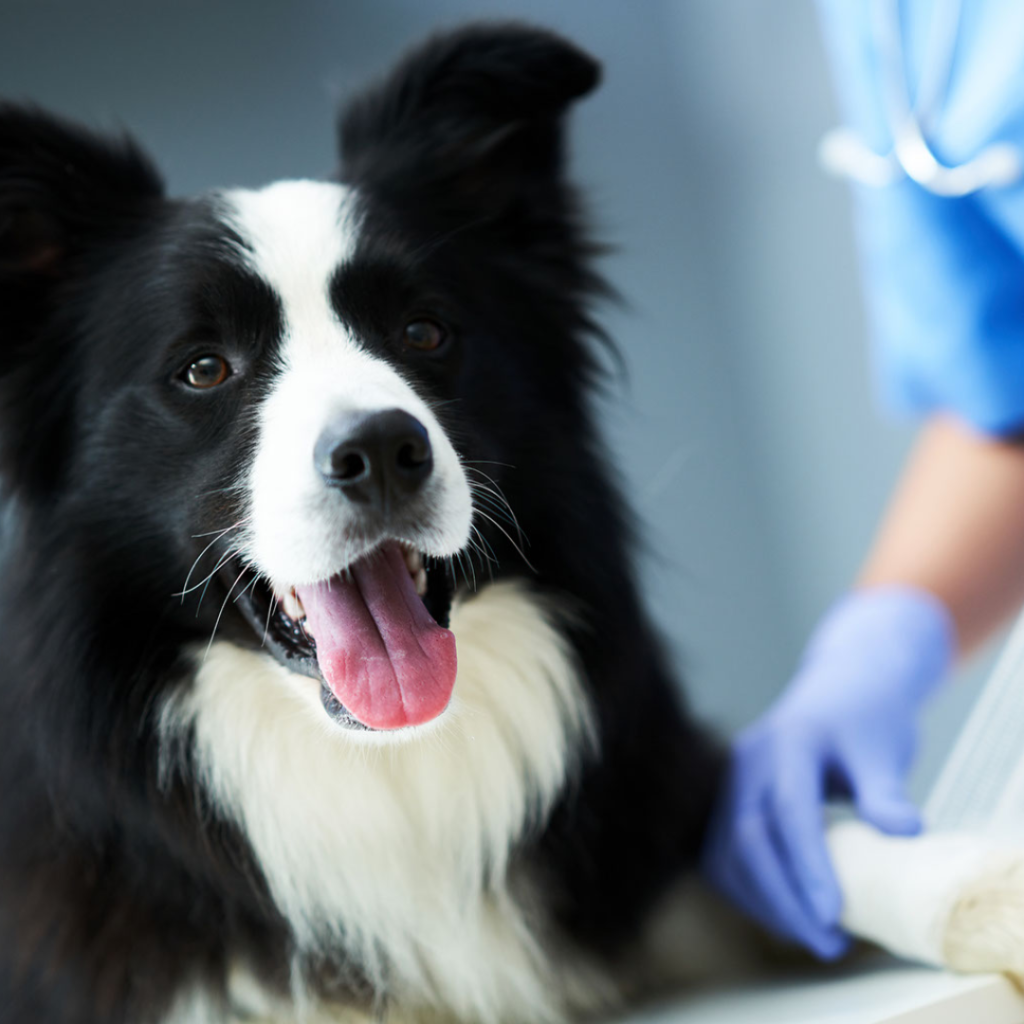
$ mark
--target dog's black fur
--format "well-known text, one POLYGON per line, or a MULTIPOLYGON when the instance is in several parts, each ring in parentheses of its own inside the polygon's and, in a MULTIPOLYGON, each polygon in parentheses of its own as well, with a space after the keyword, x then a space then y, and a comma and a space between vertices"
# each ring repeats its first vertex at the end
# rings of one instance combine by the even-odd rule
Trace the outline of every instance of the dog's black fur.
MULTIPOLYGON (((159 777, 157 715, 168 692, 188 685, 193 664, 184 651, 209 637, 231 579, 216 575, 201 606, 198 592, 175 598, 207 534, 237 511, 230 485, 255 438, 248 410, 272 376, 281 315, 273 292, 218 257, 229 240, 211 214, 216 199, 165 199, 159 175, 130 141, 100 137, 29 107, 0 105, 0 460, 4 507, 0 581, 0 1017, 10 1024, 126 1024, 161 1019, 182 980, 200 970, 217 986, 238 951, 260 966, 264 979, 286 989, 290 937, 242 832, 205 802, 186 766, 170 779, 159 777), (198 336, 220 338, 248 373, 215 404, 182 388, 178 374, 198 336)), ((400 366, 438 406, 462 458, 488 462, 529 540, 529 569, 504 531, 484 525, 497 579, 516 575, 580 609, 569 634, 596 717, 600 753, 587 759, 549 819, 514 857, 534 864, 559 927, 583 947, 611 957, 627 946, 670 883, 695 861, 722 767, 717 747, 680 711, 675 684, 639 599, 631 558, 631 528, 614 469, 595 429, 590 396, 598 371, 590 306, 602 292, 576 195, 564 176, 562 114, 599 79, 593 60, 549 33, 513 26, 477 26, 433 40, 409 56, 389 78, 351 103, 340 120, 340 180, 359 189, 365 221, 358 253, 333 280, 334 309, 370 350, 400 366), (389 348, 390 314, 407 300, 391 272, 441 297, 459 344, 445 359, 410 362, 389 348)), ((217 634, 256 647, 260 640, 229 601, 217 634)), ((353 1000, 385 997, 362 990, 357 969, 346 975, 353 1000)))

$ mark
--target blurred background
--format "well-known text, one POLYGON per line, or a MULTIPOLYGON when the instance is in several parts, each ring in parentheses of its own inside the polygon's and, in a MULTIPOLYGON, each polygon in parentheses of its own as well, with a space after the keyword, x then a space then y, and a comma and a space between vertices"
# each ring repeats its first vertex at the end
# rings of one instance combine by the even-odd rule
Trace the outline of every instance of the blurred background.
MULTIPOLYGON (((525 19, 563 31, 601 59, 606 71, 603 87, 576 109, 572 151, 576 177, 584 184, 601 236, 616 248, 602 266, 627 303, 604 310, 604 320, 623 351, 629 372, 601 408, 627 489, 646 524, 649 603, 684 667, 692 704, 708 721, 730 732, 755 718, 784 684, 815 619, 854 575, 912 435, 912 424, 888 422, 873 401, 847 188, 818 170, 817 140, 838 121, 812 0, 375 0, 358 4, 341 0, 174 0, 3 0, 0 10, 0 97, 31 100, 100 127, 129 129, 158 160, 173 193, 328 174, 334 165, 334 106, 427 31, 483 15, 525 19)), ((985 668, 977 663, 931 707, 915 788, 920 797, 946 753, 985 668)))

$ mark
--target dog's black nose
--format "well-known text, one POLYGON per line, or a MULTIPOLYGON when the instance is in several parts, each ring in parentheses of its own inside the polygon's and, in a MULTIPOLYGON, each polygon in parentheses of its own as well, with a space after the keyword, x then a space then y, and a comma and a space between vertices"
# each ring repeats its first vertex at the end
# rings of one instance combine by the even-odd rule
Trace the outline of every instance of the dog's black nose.
POLYGON ((433 458, 427 429, 414 417, 399 408, 361 416, 341 419, 327 425, 314 447, 314 465, 328 486, 338 488, 353 503, 368 506, 385 515, 397 504, 420 489, 432 472, 433 458))

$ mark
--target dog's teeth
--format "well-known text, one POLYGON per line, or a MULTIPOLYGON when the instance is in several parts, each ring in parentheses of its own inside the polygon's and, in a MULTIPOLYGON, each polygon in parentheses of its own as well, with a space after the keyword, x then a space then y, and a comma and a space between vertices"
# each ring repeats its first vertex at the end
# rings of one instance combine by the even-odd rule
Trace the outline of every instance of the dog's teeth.
POLYGON ((287 616, 297 623, 305 617, 305 612, 301 602, 293 590, 289 590, 281 599, 281 603, 284 611, 287 616))
POLYGON ((416 591, 419 596, 424 596, 427 591, 427 575, 425 569, 419 568, 413 576, 416 591))
POLYGON ((404 548, 403 553, 406 565, 411 575, 415 577, 422 569, 423 565, 421 553, 414 548, 404 548))

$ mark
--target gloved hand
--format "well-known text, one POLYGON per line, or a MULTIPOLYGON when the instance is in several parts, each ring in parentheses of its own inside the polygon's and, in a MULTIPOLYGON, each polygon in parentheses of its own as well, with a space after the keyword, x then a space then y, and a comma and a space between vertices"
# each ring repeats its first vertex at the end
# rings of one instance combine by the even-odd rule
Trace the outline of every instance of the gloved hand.
POLYGON ((952 620, 942 603, 926 592, 910 588, 882 587, 853 591, 833 607, 813 634, 794 680, 767 713, 738 737, 733 748, 731 768, 703 853, 703 869, 716 887, 770 930, 804 944, 821 958, 832 959, 844 953, 849 940, 839 926, 842 896, 827 853, 824 835, 823 804, 828 797, 850 797, 860 817, 886 833, 913 834, 921 828, 920 816, 905 794, 905 780, 913 758, 920 705, 946 673, 956 651, 952 620))

